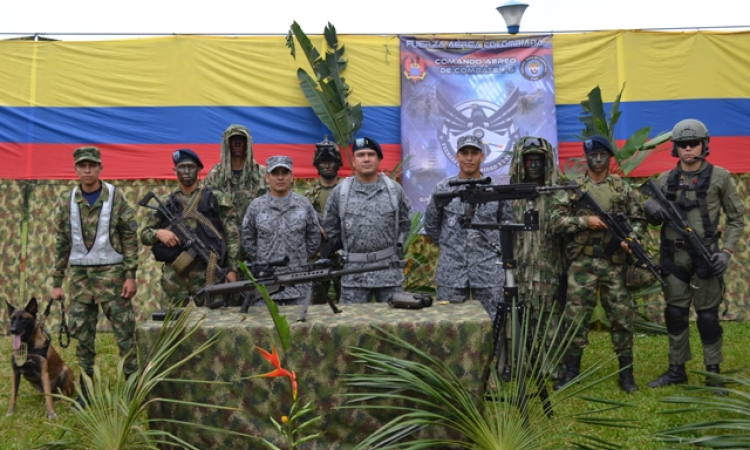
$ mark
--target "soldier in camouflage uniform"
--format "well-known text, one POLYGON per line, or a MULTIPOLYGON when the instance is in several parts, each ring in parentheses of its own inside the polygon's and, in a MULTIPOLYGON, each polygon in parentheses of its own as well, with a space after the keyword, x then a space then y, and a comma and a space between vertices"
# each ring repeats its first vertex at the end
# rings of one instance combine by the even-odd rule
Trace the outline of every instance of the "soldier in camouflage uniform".
MULTIPOLYGON (((621 388, 628 393, 638 390, 633 377, 633 301, 625 287, 626 263, 628 248, 625 242, 616 242, 599 217, 576 204, 577 194, 572 191, 563 191, 557 194, 552 202, 551 227, 555 232, 567 238, 567 256, 571 261, 568 271, 567 303, 565 309, 566 326, 579 327, 566 357, 566 372, 554 388, 559 389, 579 374, 582 353, 588 344, 587 336, 588 330, 587 326, 599 292, 602 304, 612 325, 610 332, 615 352, 618 356, 620 365, 619 382, 621 388)), ((588 191, 604 209, 614 214, 624 212, 628 217, 637 239, 643 234, 646 225, 638 194, 618 176, 609 173, 610 158, 614 156, 614 149, 608 139, 602 136, 594 136, 583 142, 588 169, 585 174, 575 179, 583 192, 588 191)))
MULTIPOLYGON (((198 182, 198 173, 204 167, 198 155, 189 149, 182 149, 174 152, 172 157, 180 188, 169 195, 165 203, 175 217, 184 217, 185 222, 192 232, 208 246, 216 259, 216 265, 227 269, 226 281, 236 281, 236 261, 239 245, 239 234, 235 212, 229 196, 223 192, 214 190, 206 184, 198 182)), ((151 250, 157 260, 163 262, 161 284, 165 295, 160 306, 165 308, 171 304, 180 305, 192 298, 204 285, 223 281, 214 279, 216 270, 199 258, 187 258, 179 238, 169 229, 167 221, 161 213, 155 211, 150 215, 141 235, 142 244, 154 246, 151 250)), ((204 297, 193 298, 198 306, 203 306, 204 297)))
MULTIPOLYGON (((95 342, 99 306, 112 325, 120 356, 125 358, 123 369, 127 377, 137 370, 134 333, 135 329, 135 317, 131 301, 137 290, 135 281, 138 257, 137 226, 133 209, 128 205, 122 192, 110 184, 100 180, 99 176, 103 169, 100 150, 95 147, 82 147, 74 150, 75 171, 81 183, 59 199, 55 214, 55 258, 52 270, 53 288, 50 297, 55 300, 63 299, 62 283, 67 266, 70 266, 70 292, 72 303, 69 313, 69 331, 78 342, 76 354, 80 367, 89 377, 93 377, 96 353, 95 342)), ((81 380, 82 393, 87 396, 86 385, 81 380)))
MULTIPOLYGON (((299 271, 307 264, 307 260, 317 252, 321 239, 321 231, 317 214, 308 200, 303 196, 291 191, 293 179, 293 166, 291 158, 287 156, 272 156, 266 160, 267 172, 265 176, 270 191, 251 202, 243 219, 242 245, 248 258, 258 264, 285 257, 289 258, 289 265, 275 269, 277 274, 299 271)), ((310 283, 293 286, 287 286, 280 292, 272 295, 273 300, 285 305, 301 305, 312 293, 310 283)))
MULTIPOLYGON (((222 140, 220 162, 210 169, 204 182, 215 191, 223 192, 230 197, 237 219, 237 229, 241 230, 243 217, 251 201, 265 193, 268 187, 264 177, 266 170, 253 159, 252 138, 249 130, 244 125, 232 124, 223 133, 222 140)), ((228 299, 230 305, 239 306, 242 300, 240 294, 232 294, 228 299)), ((245 261, 244 251, 240 245, 237 261, 245 261)), ((244 274, 238 273, 239 279, 244 279, 244 274)))
MULTIPOLYGON (((498 305, 503 296, 504 273, 500 251, 500 230, 479 230, 462 228, 458 219, 463 215, 464 207, 459 198, 455 198, 443 208, 437 208, 433 194, 465 189, 465 186, 450 186, 450 181, 482 178, 481 165, 484 159, 484 154, 481 141, 473 135, 460 137, 458 141, 456 157, 459 164, 459 174, 442 180, 436 185, 426 209, 424 221, 425 232, 440 249, 436 275, 437 299, 448 300, 453 297, 472 298, 481 302, 493 321, 497 312, 498 305)), ((475 223, 498 223, 512 220, 512 211, 508 201, 499 202, 495 201, 478 206, 475 215, 475 223)))
MULTIPOLYGON (((410 202, 399 185, 378 171, 383 155, 380 145, 372 138, 357 138, 352 147, 355 176, 347 178, 334 188, 327 203, 323 224, 324 231, 328 238, 341 242, 344 268, 355 268, 398 260, 402 257, 403 243, 410 229, 410 202)), ((404 274, 401 269, 396 268, 377 272, 345 275, 342 279, 341 303, 366 303, 374 296, 378 302, 386 302, 391 294, 403 291, 404 274)))
MULTIPOLYGON (((322 220, 328 198, 333 189, 339 182, 338 172, 342 164, 341 156, 334 142, 329 141, 327 134, 323 141, 317 144, 313 160, 313 164, 321 175, 315 184, 303 194, 310 202, 318 214, 319 219, 322 220)), ((325 280, 313 283, 312 304, 324 304, 328 302, 329 289, 332 281, 334 288, 336 301, 340 299, 341 289, 341 281, 338 277, 333 280, 325 280)), ((333 269, 341 269, 339 258, 335 255, 325 255, 332 260, 333 269)), ((316 260, 320 258, 320 251, 311 259, 316 260)), ((323 245, 328 240, 324 236, 323 245)))
MULTIPOLYGON (((713 254, 707 262, 684 241, 678 231, 666 224, 661 229, 661 264, 666 285, 662 288, 667 305, 664 312, 669 338, 669 369, 657 379, 648 384, 653 388, 687 382, 685 363, 692 359, 689 342, 689 308, 692 302, 697 314, 697 324, 703 349, 703 361, 708 372, 719 373, 722 360, 722 328, 719 322, 718 310, 723 299, 723 284, 721 278, 726 272, 731 254, 735 252, 744 227, 744 206, 737 192, 735 183, 728 171, 707 162, 709 134, 704 124, 696 119, 688 119, 678 122, 672 132, 673 149, 672 156, 680 158, 676 168, 659 176, 657 183, 668 199, 676 203, 694 231, 713 254), (717 227, 722 209, 726 215, 726 229, 720 247, 717 227)), ((655 226, 664 223, 667 217, 657 200, 648 200, 644 205, 647 219, 655 226)), ((722 387, 721 383, 708 380, 706 384, 722 387)))
MULTIPOLYGON (((555 352, 550 348, 556 332, 559 339, 562 333, 556 331, 561 322, 561 316, 564 306, 564 292, 558 292, 560 277, 566 277, 565 268, 564 244, 552 231, 549 217, 552 205, 553 195, 541 195, 533 201, 532 208, 539 212, 540 222, 540 230, 531 232, 520 231, 514 233, 515 254, 517 259, 518 294, 534 321, 531 330, 536 329, 536 323, 541 323, 539 330, 544 330, 549 323, 548 335, 544 338, 548 356, 555 352)), ((515 145, 510 170, 510 182, 514 184, 521 183, 535 183, 541 186, 553 186, 561 184, 561 177, 556 155, 553 147, 545 138, 529 136, 519 139, 515 145)), ((529 207, 527 200, 514 200, 513 205, 514 223, 523 223, 524 213, 529 207)), ((503 376, 508 380, 510 374, 504 371, 503 376)), ((557 373, 552 373, 553 377, 557 378, 557 373)))

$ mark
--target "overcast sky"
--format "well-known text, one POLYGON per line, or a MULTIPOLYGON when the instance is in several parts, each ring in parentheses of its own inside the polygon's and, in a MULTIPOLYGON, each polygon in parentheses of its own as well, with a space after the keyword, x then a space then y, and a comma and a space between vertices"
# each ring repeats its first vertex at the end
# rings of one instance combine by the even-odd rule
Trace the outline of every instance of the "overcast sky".
MULTIPOLYGON (((495 8, 508 0, 462 0, 453 2, 444 0, 321 0, 209 0, 132 0, 126 1, 86 0, 3 0, 0 7, 0 33, 44 33, 59 39, 109 39, 123 36, 79 37, 58 35, 62 33, 193 34, 285 34, 293 20, 297 20, 308 35, 320 33, 328 21, 333 23, 339 34, 404 34, 505 32, 505 23, 495 8)), ((535 32, 627 29, 698 28, 733 26, 750 27, 749 1, 740 0, 526 0, 529 5, 521 24, 522 32, 535 32)))

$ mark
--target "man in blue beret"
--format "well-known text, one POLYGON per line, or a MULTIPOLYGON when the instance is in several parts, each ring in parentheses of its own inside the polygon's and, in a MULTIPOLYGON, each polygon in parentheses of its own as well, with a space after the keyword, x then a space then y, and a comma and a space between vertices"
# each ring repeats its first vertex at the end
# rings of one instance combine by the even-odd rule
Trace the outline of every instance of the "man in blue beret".
MULTIPOLYGON (((569 260, 567 298, 564 315, 566 326, 578 330, 565 358, 566 372, 554 388, 559 389, 579 375, 582 354, 587 345, 587 326, 599 294, 603 306, 611 323, 611 339, 620 363, 619 384, 624 391, 630 393, 638 389, 633 376, 633 330, 634 308, 633 301, 625 287, 628 247, 624 242, 618 242, 608 231, 603 221, 591 211, 577 204, 578 196, 574 191, 561 191, 553 200, 550 220, 552 232, 565 237, 567 256, 569 260)), ((607 138, 597 135, 585 140, 583 146, 588 169, 585 173, 575 179, 582 191, 589 192, 603 208, 613 214, 625 213, 634 231, 633 238, 638 239, 646 229, 646 222, 638 193, 620 178, 609 171, 611 159, 615 155, 614 147, 607 138)))
MULTIPOLYGON (((327 237, 341 243, 343 250, 339 252, 344 262, 344 269, 354 268, 400 260, 402 253, 402 246, 411 226, 410 215, 410 203, 401 186, 383 174, 379 173, 379 166, 383 158, 383 153, 379 144, 372 137, 356 138, 351 150, 355 175, 347 178, 337 185, 331 193, 326 205, 323 227, 327 237)), ((340 303, 368 303, 374 296, 378 302, 386 302, 391 294, 403 291, 404 273, 397 268, 377 272, 346 275, 342 277, 342 289, 340 303)))
MULTIPOLYGON (((228 268, 227 281, 236 281, 237 264, 236 260, 239 247, 239 233, 234 209, 229 196, 221 191, 211 189, 207 184, 199 182, 198 175, 204 166, 197 154, 189 149, 180 149, 173 153, 172 160, 179 185, 178 189, 171 193, 165 203, 173 216, 182 218, 194 234, 206 245, 210 248, 218 266, 228 268)), ((161 282, 165 297, 159 306, 166 307, 172 304, 181 305, 193 298, 198 305, 202 307, 204 298, 194 298, 197 291, 207 284, 212 284, 222 280, 215 280, 215 267, 207 265, 202 259, 191 257, 176 234, 172 232, 166 218, 155 210, 150 216, 146 225, 141 234, 142 244, 152 246, 152 252, 157 260, 164 263, 161 282)))

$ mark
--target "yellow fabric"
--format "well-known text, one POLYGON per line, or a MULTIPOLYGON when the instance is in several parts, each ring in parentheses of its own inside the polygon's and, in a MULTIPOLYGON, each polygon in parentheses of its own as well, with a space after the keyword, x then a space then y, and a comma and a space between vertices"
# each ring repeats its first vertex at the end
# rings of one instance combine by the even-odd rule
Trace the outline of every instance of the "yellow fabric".
MULTIPOLYGON (((0 105, 65 107, 118 106, 309 106, 299 87, 296 68, 301 67, 313 74, 298 44, 296 61, 291 56, 283 36, 244 37, 175 36, 155 38, 92 42, 56 42, 0 41, 0 105), (30 104, 32 91, 37 99, 30 104)), ((369 106, 398 106, 400 99, 398 41, 395 36, 339 36, 349 63, 345 76, 351 86, 357 86, 349 100, 369 106)), ((322 52, 323 36, 310 36, 316 46, 322 52)))
POLYGON ((600 86, 606 102, 613 101, 615 96, 619 93, 623 83, 627 84, 621 101, 677 100, 689 99, 746 98, 750 89, 750 78, 741 76, 750 65, 750 33, 712 32, 707 31, 691 32, 649 32, 621 31, 553 35, 553 43, 557 104, 576 104, 584 99, 595 83, 600 86))

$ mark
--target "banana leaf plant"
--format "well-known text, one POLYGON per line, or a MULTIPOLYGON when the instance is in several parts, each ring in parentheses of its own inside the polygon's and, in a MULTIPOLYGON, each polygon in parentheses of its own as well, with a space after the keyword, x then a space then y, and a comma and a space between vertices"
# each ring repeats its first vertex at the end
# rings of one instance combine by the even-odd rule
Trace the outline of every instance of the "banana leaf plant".
POLYGON ((296 60, 296 49, 295 38, 313 71, 314 77, 302 68, 298 68, 297 75, 303 93, 319 119, 330 130, 339 149, 344 149, 352 142, 354 135, 362 126, 363 114, 361 104, 351 105, 348 100, 351 90, 342 74, 347 66, 347 61, 344 57, 345 47, 339 44, 335 28, 329 21, 324 30, 324 35, 326 47, 324 54, 317 50, 309 38, 295 20, 291 26, 286 38, 286 45, 290 50, 292 57, 296 60))

